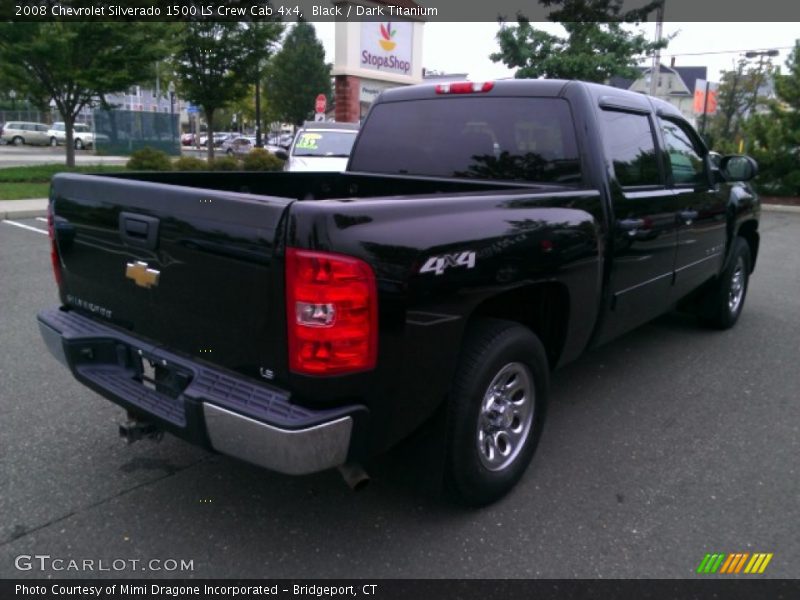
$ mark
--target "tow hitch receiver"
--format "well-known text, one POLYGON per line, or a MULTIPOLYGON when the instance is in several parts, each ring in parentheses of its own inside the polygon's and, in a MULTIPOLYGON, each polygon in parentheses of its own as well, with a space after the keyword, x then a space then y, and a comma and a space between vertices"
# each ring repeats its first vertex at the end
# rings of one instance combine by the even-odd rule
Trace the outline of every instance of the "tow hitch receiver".
POLYGON ((139 419, 135 416, 129 413, 127 420, 119 424, 119 434, 129 445, 141 439, 149 439, 155 441, 160 441, 163 437, 164 432, 151 422, 139 419))

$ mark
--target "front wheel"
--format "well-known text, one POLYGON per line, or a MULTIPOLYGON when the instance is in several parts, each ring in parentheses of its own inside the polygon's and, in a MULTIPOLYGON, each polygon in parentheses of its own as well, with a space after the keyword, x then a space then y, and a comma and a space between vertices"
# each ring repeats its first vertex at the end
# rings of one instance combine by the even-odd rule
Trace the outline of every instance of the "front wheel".
POLYGON ((56 147, 58 144, 58 142, 56 138, 55 137, 51 137, 50 140, 50 144, 52 147, 56 147))
POLYGON ((514 322, 492 319, 485 319, 474 323, 469 329, 448 401, 444 481, 446 490, 453 499, 466 505, 481 506, 496 501, 510 491, 523 475, 535 452, 544 420, 549 381, 548 361, 542 344, 530 330, 514 322))
POLYGON ((703 304, 703 319, 708 325, 720 329, 727 329, 734 326, 742 312, 748 287, 751 264, 751 255, 749 246, 743 238, 737 236, 734 240, 730 258, 717 283, 710 289, 706 293, 703 304))

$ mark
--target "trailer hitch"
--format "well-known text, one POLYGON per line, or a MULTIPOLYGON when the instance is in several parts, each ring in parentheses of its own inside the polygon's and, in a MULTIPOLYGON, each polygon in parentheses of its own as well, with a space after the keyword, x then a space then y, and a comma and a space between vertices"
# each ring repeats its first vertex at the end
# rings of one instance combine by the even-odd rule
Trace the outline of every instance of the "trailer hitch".
POLYGON ((164 431, 153 423, 139 418, 128 412, 127 420, 119 424, 119 434, 129 445, 141 439, 148 439, 158 442, 163 438, 164 431))

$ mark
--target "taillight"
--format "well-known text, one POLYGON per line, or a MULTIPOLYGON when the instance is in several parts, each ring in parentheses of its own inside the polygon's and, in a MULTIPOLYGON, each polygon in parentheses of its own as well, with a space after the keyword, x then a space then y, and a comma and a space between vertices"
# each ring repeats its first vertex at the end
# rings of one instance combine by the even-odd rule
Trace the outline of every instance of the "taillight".
POLYGON ((488 92, 492 90, 494 86, 494 82, 456 82, 454 83, 445 83, 436 85, 435 90, 437 94, 458 94, 481 93, 488 92))
POLYGON ((370 266, 360 259, 336 254, 288 248, 286 254, 286 289, 288 332, 289 366, 292 372, 311 375, 333 375, 368 370, 375 367, 377 354, 377 295, 374 275, 370 266))
POLYGON ((55 220, 53 203, 52 201, 48 203, 47 215, 48 227, 48 233, 51 244, 51 261, 56 283, 60 290, 62 287, 62 276, 61 263, 55 236, 55 220))

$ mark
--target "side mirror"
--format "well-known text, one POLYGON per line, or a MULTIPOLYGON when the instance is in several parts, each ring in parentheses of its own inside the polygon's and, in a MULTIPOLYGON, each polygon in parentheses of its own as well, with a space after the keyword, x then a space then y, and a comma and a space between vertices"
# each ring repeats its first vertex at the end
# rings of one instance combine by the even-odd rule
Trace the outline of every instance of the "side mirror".
POLYGON ((741 181, 742 182, 751 180, 758 174, 758 166, 756 161, 751 157, 744 155, 729 155, 724 157, 720 160, 719 167, 720 172, 726 181, 733 182, 741 181))
POLYGON ((275 151, 275 156, 280 159, 286 161, 289 157, 288 153, 286 149, 281 148, 275 151))

